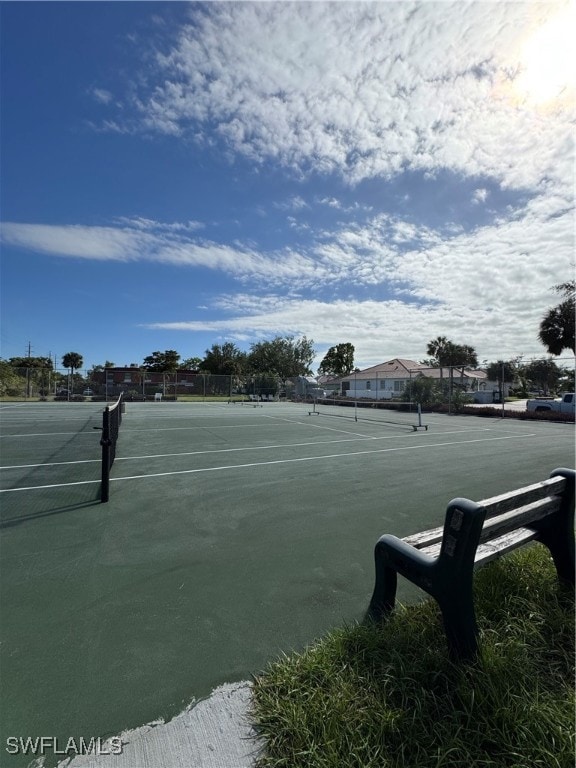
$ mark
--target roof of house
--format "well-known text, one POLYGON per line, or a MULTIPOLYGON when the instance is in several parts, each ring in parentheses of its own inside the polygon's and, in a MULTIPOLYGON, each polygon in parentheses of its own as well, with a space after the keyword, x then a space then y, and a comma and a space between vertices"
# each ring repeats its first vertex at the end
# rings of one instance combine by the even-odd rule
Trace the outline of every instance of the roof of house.
MULTIPOLYGON (((460 367, 454 367, 454 377, 459 378, 463 374, 464 377, 470 379, 480 379, 485 380, 487 376, 486 372, 481 370, 471 370, 460 367)), ((442 368, 435 368, 423 366, 422 370, 415 375, 422 375, 431 378, 448 378, 450 369, 446 367, 442 368)))
POLYGON ((352 381, 360 375, 364 378, 376 377, 381 378, 399 378, 404 379, 410 377, 410 372, 423 368, 421 364, 415 361, 406 359, 396 358, 348 375, 337 381, 352 381))
MULTIPOLYGON (((449 373, 449 368, 433 368, 424 364, 408 359, 395 358, 386 362, 376 365, 334 380, 336 382, 352 381, 357 378, 366 379, 374 378, 385 379, 402 379, 413 378, 420 374, 432 378, 448 377, 449 373)), ((464 368, 464 377, 468 378, 485 379, 487 374, 484 371, 478 370, 471 371, 464 368)), ((455 372, 459 378, 461 369, 457 368, 455 372)))

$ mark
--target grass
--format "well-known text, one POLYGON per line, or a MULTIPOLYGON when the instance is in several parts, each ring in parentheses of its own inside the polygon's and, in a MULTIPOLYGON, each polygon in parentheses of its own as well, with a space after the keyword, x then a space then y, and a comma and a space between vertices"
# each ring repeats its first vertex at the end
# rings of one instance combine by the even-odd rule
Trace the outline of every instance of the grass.
POLYGON ((555 570, 545 549, 538 545, 508 556, 478 572, 475 583, 477 616, 481 631, 482 655, 475 664, 458 665, 449 661, 439 613, 433 600, 400 609, 382 625, 364 624, 340 628, 301 653, 280 658, 254 679, 254 721, 267 746, 258 762, 260 768, 498 768, 574 768, 574 605, 571 591, 558 585, 555 570))

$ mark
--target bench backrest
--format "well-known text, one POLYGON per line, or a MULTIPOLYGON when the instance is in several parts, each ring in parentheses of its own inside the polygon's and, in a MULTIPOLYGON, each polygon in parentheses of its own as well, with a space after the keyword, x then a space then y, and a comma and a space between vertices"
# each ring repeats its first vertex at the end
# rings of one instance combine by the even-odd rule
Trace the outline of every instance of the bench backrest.
POLYGON ((511 492, 479 502, 486 511, 485 519, 480 537, 480 544, 514 530, 521 526, 526 526, 556 512, 560 509, 567 480, 563 477, 554 477, 542 482, 511 492))
POLYGON ((563 494, 567 488, 567 478, 563 476, 553 476, 548 480, 475 503, 463 498, 453 499, 448 506, 441 539, 440 554, 447 566, 451 563, 455 566, 464 561, 473 562, 477 546, 516 530, 521 527, 528 526, 560 510, 564 500, 563 494))
POLYGON ((477 502, 486 509, 486 519, 493 517, 541 500, 551 496, 560 496, 564 491, 567 482, 565 477, 560 476, 556 476, 535 484, 520 489, 477 502))

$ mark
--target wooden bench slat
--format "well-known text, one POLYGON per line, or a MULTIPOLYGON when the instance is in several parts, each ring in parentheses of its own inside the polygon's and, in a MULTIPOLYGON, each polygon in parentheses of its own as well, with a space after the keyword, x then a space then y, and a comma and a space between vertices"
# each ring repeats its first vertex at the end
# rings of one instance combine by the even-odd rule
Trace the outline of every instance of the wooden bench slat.
POLYGON ((403 537, 404 541, 417 549, 421 549, 442 540, 444 526, 439 526, 439 527, 422 532, 403 537))
POLYGON ((487 512, 486 517, 487 519, 551 495, 558 495, 562 493, 564 489, 566 481, 564 477, 555 477, 520 489, 516 491, 508 492, 504 494, 479 501, 478 504, 486 508, 487 512))
MULTIPOLYGON (((514 530, 520 525, 525 526, 545 517, 559 509, 561 502, 560 497, 553 496, 533 502, 489 520, 485 521, 480 538, 480 546, 495 539, 504 539, 505 535, 514 530)), ((443 526, 404 538, 405 542, 413 546, 431 557, 439 557, 442 542, 443 526)))
MULTIPOLYGON (((534 503, 538 503, 543 499, 547 504, 550 496, 556 505, 560 505, 560 497, 550 495, 562 492, 566 480, 561 477, 545 481, 523 489, 518 493, 511 492, 500 496, 478 502, 478 504, 485 507, 492 514, 488 515, 482 532, 491 530, 492 519, 511 512, 517 518, 522 512, 534 503)), ((404 541, 419 550, 424 550, 441 541, 443 536, 444 525, 404 537, 404 541)), ((545 510, 543 515, 555 510, 551 506, 545 510)), ((540 518, 536 516, 525 521, 530 522, 540 518)))
MULTIPOLYGON (((477 568, 505 554, 523 544, 535 539, 537 535, 537 532, 527 528, 521 527, 497 537, 489 542, 479 545, 477 549, 473 568, 477 568)), ((438 558, 441 548, 441 542, 437 542, 420 550, 429 557, 438 558)))
POLYGON ((504 534, 516 528, 520 525, 525 526, 543 518, 559 510, 561 503, 561 497, 552 496, 533 502, 486 520, 485 521, 480 537, 481 544, 504 534))
POLYGON ((475 569, 480 567, 521 546, 535 539, 539 533, 528 528, 517 528, 487 543, 479 545, 476 552, 474 564, 475 569))

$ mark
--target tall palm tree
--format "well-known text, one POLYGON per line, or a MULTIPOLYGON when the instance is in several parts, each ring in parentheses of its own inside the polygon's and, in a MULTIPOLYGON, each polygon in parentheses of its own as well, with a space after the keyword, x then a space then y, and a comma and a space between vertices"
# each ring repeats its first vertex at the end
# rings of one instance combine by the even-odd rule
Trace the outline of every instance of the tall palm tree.
POLYGON ((62 363, 64 367, 70 369, 70 394, 73 394, 73 376, 74 370, 78 369, 82 366, 83 362, 83 357, 78 353, 74 352, 70 352, 65 354, 62 358, 62 363))
POLYGON ((549 353, 555 355, 560 355, 564 349, 570 349, 576 354, 575 322, 576 314, 575 310, 576 304, 576 280, 555 286, 554 290, 564 296, 564 301, 549 310, 541 321, 538 336, 539 340, 543 343, 549 353))
POLYGON ((445 336, 438 336, 437 338, 430 341, 427 347, 427 354, 436 360, 438 367, 440 367, 440 377, 441 387, 443 391, 443 368, 444 356, 447 348, 451 343, 445 336))

